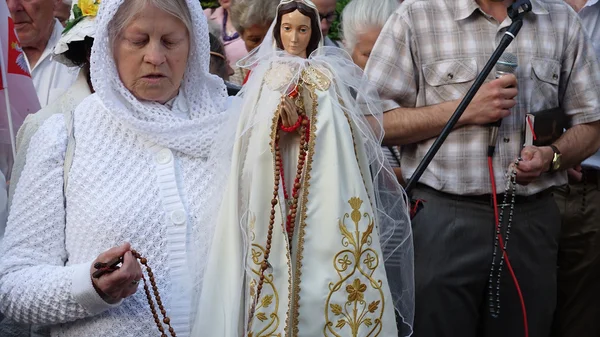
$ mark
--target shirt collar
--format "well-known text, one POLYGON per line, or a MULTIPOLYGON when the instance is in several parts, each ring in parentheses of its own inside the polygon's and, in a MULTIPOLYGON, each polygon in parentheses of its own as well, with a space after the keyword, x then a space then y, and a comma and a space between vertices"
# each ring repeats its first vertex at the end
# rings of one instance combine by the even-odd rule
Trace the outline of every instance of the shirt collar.
MULTIPOLYGON (((480 7, 475 0, 449 0, 450 6, 453 6, 453 16, 455 21, 459 21, 465 19, 469 17, 478 9, 480 9, 480 7)), ((531 0, 532 8, 532 12, 537 15, 545 15, 549 14, 549 12, 546 4, 538 0, 531 0)), ((588 0, 591 1, 600 1, 598 0, 588 0)))

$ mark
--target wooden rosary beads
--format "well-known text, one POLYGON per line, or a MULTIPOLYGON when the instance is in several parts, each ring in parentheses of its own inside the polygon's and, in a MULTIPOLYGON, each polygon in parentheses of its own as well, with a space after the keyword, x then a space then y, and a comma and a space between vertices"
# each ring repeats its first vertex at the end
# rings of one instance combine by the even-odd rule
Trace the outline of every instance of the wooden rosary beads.
POLYGON ((156 283, 152 270, 147 263, 147 259, 143 257, 136 251, 132 249, 131 253, 146 269, 147 273, 158 307, 163 317, 162 323, 157 312, 146 279, 146 278, 142 273, 142 278, 144 285, 144 290, 152 313, 156 324, 158 329, 161 333, 161 337, 167 337, 165 330, 162 324, 163 323, 167 325, 169 332, 172 337, 176 337, 176 333, 170 324, 170 318, 167 316, 166 311, 162 303, 156 283))
MULTIPOLYGON (((271 203, 270 219, 268 229, 266 244, 260 271, 255 300, 251 308, 248 325, 252 321, 256 307, 256 304, 260 298, 265 278, 265 271, 271 266, 268 261, 269 258, 275 221, 276 207, 279 202, 278 199, 280 182, 282 185, 285 199, 289 208, 286 220, 286 230, 288 237, 289 250, 291 250, 297 214, 302 175, 304 171, 306 156, 308 151, 309 129, 310 124, 300 100, 296 100, 296 105, 298 108, 298 122, 296 126, 291 129, 283 127, 279 121, 278 128, 288 132, 296 131, 299 126, 300 140, 298 161, 296 175, 293 183, 291 199, 289 198, 285 184, 285 178, 282 158, 279 145, 280 137, 279 133, 276 134, 273 146, 274 148, 275 160, 273 197, 271 203)), ((296 88, 291 96, 294 98, 300 96, 296 88)))
MULTIPOLYGON (((131 250, 133 257, 139 260, 140 263, 145 267, 157 305, 163 317, 162 323, 157 312, 146 278, 142 272, 142 278, 147 299, 156 324, 158 329, 161 333, 161 337, 168 337, 162 324, 163 323, 167 325, 171 337, 176 337, 176 333, 170 324, 170 318, 166 315, 166 311, 162 303, 152 270, 147 263, 147 259, 143 257, 135 250, 131 250)), ((114 271, 120 268, 119 266, 123 261, 123 257, 118 257, 106 263, 98 262, 93 265, 96 270, 91 277, 98 278, 103 275, 114 271)))

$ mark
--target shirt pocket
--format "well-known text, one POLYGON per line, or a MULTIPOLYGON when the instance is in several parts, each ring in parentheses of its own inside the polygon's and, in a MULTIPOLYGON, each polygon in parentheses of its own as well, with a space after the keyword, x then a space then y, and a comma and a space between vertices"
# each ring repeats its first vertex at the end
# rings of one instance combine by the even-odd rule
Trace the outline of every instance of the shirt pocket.
POLYGON ((559 87, 561 71, 561 63, 555 60, 546 58, 534 58, 531 59, 531 80, 532 85, 529 109, 530 112, 535 112, 558 107, 559 105, 559 87))
POLYGON ((448 60, 424 64, 422 67, 423 75, 426 84, 427 103, 428 105, 441 103, 447 101, 459 99, 463 97, 471 86, 478 73, 477 63, 475 58, 462 58, 458 59, 448 60))

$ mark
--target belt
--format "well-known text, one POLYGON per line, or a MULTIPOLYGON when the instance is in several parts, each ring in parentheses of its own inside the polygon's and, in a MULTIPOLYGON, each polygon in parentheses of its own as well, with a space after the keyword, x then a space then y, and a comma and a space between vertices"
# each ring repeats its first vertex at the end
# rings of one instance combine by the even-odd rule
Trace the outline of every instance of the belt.
MULTIPOLYGON (((418 188, 427 192, 439 195, 441 197, 453 200, 492 205, 492 194, 474 195, 458 195, 442 192, 422 184, 417 184, 418 188)), ((535 194, 527 196, 517 195, 515 197, 515 204, 523 204, 535 202, 552 196, 553 188, 550 188, 535 194)), ((499 206, 502 206, 502 202, 504 201, 504 194, 498 194, 496 195, 499 206)), ((511 196, 507 202, 511 202, 511 196)))

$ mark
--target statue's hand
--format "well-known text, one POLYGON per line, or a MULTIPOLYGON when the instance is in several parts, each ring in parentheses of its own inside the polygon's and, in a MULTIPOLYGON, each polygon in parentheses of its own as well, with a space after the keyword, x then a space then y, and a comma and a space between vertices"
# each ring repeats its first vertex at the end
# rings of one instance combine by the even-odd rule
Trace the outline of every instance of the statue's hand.
POLYGON ((283 126, 288 128, 292 126, 297 122, 299 117, 296 105, 295 104, 294 99, 286 95, 281 98, 281 111, 280 115, 283 126))

